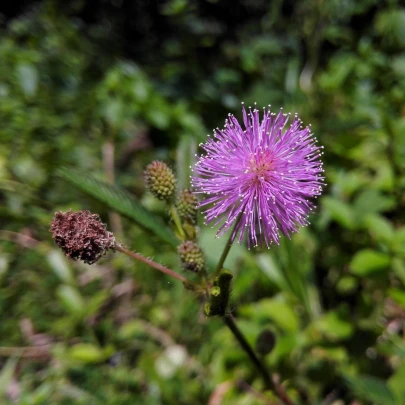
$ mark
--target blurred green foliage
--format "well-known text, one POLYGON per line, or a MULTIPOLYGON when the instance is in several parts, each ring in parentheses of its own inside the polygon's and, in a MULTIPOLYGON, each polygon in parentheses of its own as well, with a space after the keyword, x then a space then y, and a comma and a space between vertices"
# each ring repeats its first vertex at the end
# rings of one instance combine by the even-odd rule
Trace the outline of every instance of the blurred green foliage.
MULTIPOLYGON (((167 236, 155 235, 146 216, 141 227, 142 208, 168 221, 166 208, 145 192, 142 173, 147 163, 156 157, 172 163, 182 188, 188 185, 189 166, 207 131, 222 124, 229 110, 240 116, 240 100, 298 112, 305 123, 310 123, 324 149, 325 172, 328 185, 309 227, 272 250, 249 252, 239 245, 234 246, 226 264, 234 273, 232 305, 241 327, 252 345, 265 329, 275 334, 275 348, 264 356, 268 366, 281 375, 291 396, 300 404, 405 404, 405 57, 405 10, 399 1, 356 0, 247 1, 169 0, 162 3, 111 1, 90 8, 86 2, 39 2, 2 26, 0 41, 0 240, 0 403, 29 405, 66 404, 198 404, 215 403, 241 405, 266 403, 238 382, 243 380, 259 391, 262 383, 220 319, 205 319, 200 304, 178 284, 144 266, 112 253, 93 267, 66 261, 50 240, 49 223, 55 210, 89 209, 100 214, 119 239, 145 255, 180 271, 180 264, 167 236), (109 208, 123 194, 106 193, 104 199, 93 199, 90 182, 85 193, 55 175, 56 169, 67 165, 132 194, 117 218, 109 208)), ((212 267, 224 247, 214 239, 214 231, 201 225, 201 242, 212 267)))

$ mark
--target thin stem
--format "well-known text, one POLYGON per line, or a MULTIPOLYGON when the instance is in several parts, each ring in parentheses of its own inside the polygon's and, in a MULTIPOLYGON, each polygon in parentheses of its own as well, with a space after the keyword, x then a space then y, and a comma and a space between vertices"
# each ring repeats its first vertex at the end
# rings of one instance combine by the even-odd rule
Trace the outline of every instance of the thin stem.
POLYGON ((49 359, 51 356, 52 345, 47 344, 42 346, 18 347, 0 347, 0 357, 11 357, 30 358, 45 359, 49 359))
POLYGON ((257 356, 252 348, 236 324, 233 316, 229 314, 223 317, 224 322, 228 327, 241 345, 242 349, 246 352, 250 359, 262 376, 265 386, 269 389, 274 391, 274 392, 285 405, 294 405, 285 392, 284 389, 273 380, 265 366, 257 356))
POLYGON ((242 211, 236 219, 234 226, 227 241, 221 256, 217 265, 214 272, 214 278, 217 277, 223 267, 225 261, 232 246, 233 242, 233 234, 235 229, 238 225, 242 215, 242 211))
POLYGON ((182 226, 180 218, 177 212, 177 210, 173 204, 171 204, 169 208, 169 211, 177 230, 181 239, 184 240, 185 240, 185 233, 182 226))
POLYGON ((234 319, 232 315, 225 315, 223 318, 224 322, 228 327, 236 338, 244 350, 248 355, 253 363, 261 374, 263 378, 265 384, 267 388, 272 389, 272 381, 268 372, 253 350, 253 349, 237 326, 234 319))
POLYGON ((235 382, 237 386, 238 387, 249 393, 253 396, 262 401, 267 405, 276 405, 276 403, 272 400, 270 401, 268 397, 263 394, 259 391, 258 391, 248 384, 245 380, 239 380, 235 382))
POLYGON ((152 267, 172 277, 177 279, 186 284, 192 285, 193 283, 183 276, 168 268, 145 257, 138 253, 131 251, 127 249, 121 245, 115 245, 114 249, 123 253, 152 267))

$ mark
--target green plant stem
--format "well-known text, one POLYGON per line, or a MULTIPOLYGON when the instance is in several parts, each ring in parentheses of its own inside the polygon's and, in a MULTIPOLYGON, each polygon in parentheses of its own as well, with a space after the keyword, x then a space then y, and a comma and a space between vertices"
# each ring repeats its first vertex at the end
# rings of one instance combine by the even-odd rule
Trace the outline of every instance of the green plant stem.
POLYGON ((180 237, 183 241, 186 239, 186 236, 182 226, 181 221, 176 208, 174 205, 175 204, 171 204, 169 208, 169 211, 180 237))
POLYGON ((235 224, 233 228, 227 241, 221 256, 217 265, 214 272, 214 278, 218 276, 220 272, 223 267, 225 261, 232 246, 233 242, 232 236, 234 231, 240 220, 242 215, 242 214, 243 213, 239 214, 235 222, 235 224))
POLYGON ((257 356, 252 348, 240 330, 237 326, 233 317, 231 314, 223 316, 224 323, 231 331, 240 344, 242 348, 246 353, 249 357, 252 362, 260 373, 263 379, 266 388, 272 390, 279 398, 285 405, 294 405, 282 387, 273 381, 266 367, 257 356))
MULTIPOLYGON (((272 379, 266 367, 258 357, 240 330, 237 326, 233 317, 230 313, 222 317, 225 324, 231 331, 240 344, 243 349, 262 376, 266 388, 272 390, 277 395, 284 405, 294 405, 287 395, 282 386, 277 381, 272 379)), ((240 221, 243 213, 243 208, 242 211, 238 216, 236 220, 218 263, 214 272, 214 278, 218 276, 224 264, 233 243, 233 233, 240 221)))
POLYGON ((194 284, 185 277, 166 267, 149 259, 138 253, 131 251, 127 249, 121 245, 115 245, 114 249, 123 253, 132 258, 140 261, 172 277, 177 279, 185 284, 192 285, 194 284))

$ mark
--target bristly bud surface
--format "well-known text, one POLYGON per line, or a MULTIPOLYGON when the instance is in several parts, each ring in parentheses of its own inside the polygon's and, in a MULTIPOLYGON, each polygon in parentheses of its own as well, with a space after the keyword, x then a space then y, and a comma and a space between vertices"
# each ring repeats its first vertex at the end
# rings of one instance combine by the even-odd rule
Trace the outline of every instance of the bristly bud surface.
POLYGON ((180 217, 183 221, 187 221, 195 225, 197 218, 198 200, 195 194, 188 189, 184 189, 179 195, 177 200, 176 205, 177 210, 180 217))
POLYGON ((144 175, 146 184, 148 188, 155 197, 161 200, 167 200, 171 198, 173 194, 175 189, 176 181, 173 171, 164 163, 160 161, 152 161, 146 168, 144 175))
POLYGON ((195 243, 191 241, 186 241, 178 247, 178 252, 182 265, 185 270, 189 270, 194 272, 198 272, 204 269, 205 265, 204 255, 200 247, 195 243))
POLYGON ((70 210, 65 213, 57 212, 52 220, 50 231, 55 242, 63 251, 66 256, 73 260, 81 260, 88 264, 93 264, 109 250, 113 248, 115 244, 115 238, 112 233, 106 230, 106 225, 102 223, 99 216, 87 210, 82 210, 74 213, 70 210))

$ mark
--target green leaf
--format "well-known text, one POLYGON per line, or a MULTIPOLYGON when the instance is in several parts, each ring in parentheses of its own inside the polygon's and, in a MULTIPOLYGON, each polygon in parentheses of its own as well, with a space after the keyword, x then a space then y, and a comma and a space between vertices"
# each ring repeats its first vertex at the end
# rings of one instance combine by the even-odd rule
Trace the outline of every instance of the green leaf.
MULTIPOLYGON (((205 253, 207 261, 210 266, 215 266, 218 260, 221 255, 224 248, 226 242, 225 238, 216 239, 216 231, 208 227, 203 227, 199 236, 199 244, 205 253)), ((238 260, 244 251, 243 247, 239 244, 235 243, 232 248, 227 258, 226 265, 227 268, 231 269, 235 268, 238 260)))
POLYGON ((92 344, 84 343, 79 343, 74 346, 70 349, 68 353, 73 360, 79 361, 85 363, 97 363, 105 360, 108 356, 103 350, 96 346, 92 344))
POLYGON ((336 286, 337 291, 341 294, 348 294, 352 292, 357 288, 359 280, 353 276, 349 275, 340 278, 336 286))
POLYGON ((405 291, 403 291, 400 289, 394 288, 392 288, 388 290, 388 296, 405 309, 405 291))
POLYGON ((302 346, 303 342, 299 334, 294 333, 292 334, 281 334, 277 336, 276 344, 273 350, 269 355, 269 363, 275 367, 280 361, 290 358, 293 351, 302 346))
POLYGON ((405 399, 405 383, 404 385, 405 377, 405 363, 402 363, 395 372, 389 379, 388 381, 388 385, 396 396, 398 403, 399 405, 404 397, 405 399))
POLYGON ((398 405, 392 392, 384 382, 383 380, 370 376, 364 376, 348 377, 344 377, 344 378, 351 389, 359 398, 369 401, 374 405, 398 405))
POLYGON ((56 275, 60 278, 60 280, 67 284, 74 284, 75 282, 74 276, 68 264, 67 265, 67 260, 65 256, 59 250, 53 249, 47 253, 46 257, 48 262, 50 266, 54 271, 56 275))
POLYGON ((368 214, 373 213, 383 212, 388 210, 394 207, 395 203, 394 199, 383 194, 376 190, 365 190, 357 197, 353 204, 353 208, 355 213, 357 217, 363 217, 368 214))
POLYGON ((396 231, 395 234, 393 241, 393 249, 395 252, 403 257, 405 257, 405 226, 403 226, 396 231))
POLYGON ((378 271, 388 267, 391 261, 390 256, 370 249, 365 249, 356 253, 352 260, 350 264, 351 269, 353 274, 360 276, 367 276, 378 271))
POLYGON ((354 214, 351 207, 347 204, 339 200, 335 199, 331 197, 324 197, 322 200, 322 204, 332 218, 337 222, 344 227, 348 229, 354 229, 356 226, 356 222, 354 214))
POLYGON ((368 214, 364 220, 364 224, 372 236, 375 240, 389 243, 393 239, 394 235, 394 229, 390 221, 389 221, 380 215, 376 214, 368 214))
POLYGON ((96 314, 100 309, 105 302, 106 302, 110 295, 109 294, 106 290, 102 290, 102 291, 96 293, 91 296, 88 301, 86 307, 86 316, 92 316, 96 314))
POLYGON ((38 81, 38 73, 36 67, 29 63, 22 63, 17 66, 17 76, 21 87, 23 91, 26 96, 33 96, 36 92, 38 81))
POLYGON ((69 285, 60 285, 56 291, 56 294, 61 302, 71 314, 82 314, 85 307, 85 303, 83 298, 77 289, 69 285))
POLYGON ((189 175, 190 171, 190 167, 194 164, 196 159, 195 155, 197 151, 197 147, 195 138, 187 135, 183 135, 180 140, 176 150, 176 165, 177 181, 178 187, 182 189, 190 187, 190 179, 189 175))
POLYGON ((327 336, 328 339, 332 341, 336 341, 349 338, 353 333, 353 327, 350 322, 346 320, 347 314, 341 313, 338 311, 330 311, 323 316, 314 323, 313 326, 316 330, 327 336))
POLYGON ((111 185, 102 181, 96 179, 90 175, 86 174, 74 169, 66 168, 62 168, 57 171, 57 175, 68 181, 83 191, 104 203, 112 209, 133 220, 139 225, 152 232, 163 241, 167 242, 173 246, 177 246, 177 242, 172 232, 157 218, 147 210, 129 193, 125 190, 115 185, 111 185))
POLYGON ((0 373, 0 400, 5 395, 9 384, 11 381, 14 374, 14 372, 17 366, 18 360, 17 358, 10 358, 3 366, 0 373))
POLYGON ((244 306, 240 308, 240 313, 244 316, 251 317, 259 322, 267 322, 271 320, 283 330, 293 332, 297 331, 299 324, 297 316, 292 307, 285 303, 274 299, 262 299, 262 300, 254 304, 244 306))
POLYGON ((397 277, 401 280, 402 283, 405 287, 405 264, 404 260, 400 258, 394 257, 392 261, 392 269, 397 277))
POLYGON ((261 254, 255 255, 256 261, 258 266, 263 273, 268 277, 270 281, 276 285, 282 290, 286 291, 290 290, 290 286, 288 285, 288 281, 286 280, 284 275, 280 268, 271 255, 263 253, 261 254))
POLYGON ((405 46, 405 10, 399 8, 389 7, 391 8, 384 9, 378 13, 375 19, 375 25, 376 31, 391 43, 397 46, 405 46))

